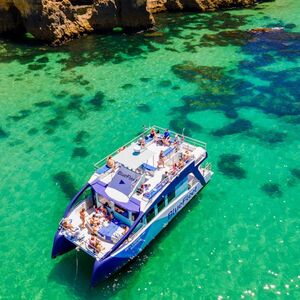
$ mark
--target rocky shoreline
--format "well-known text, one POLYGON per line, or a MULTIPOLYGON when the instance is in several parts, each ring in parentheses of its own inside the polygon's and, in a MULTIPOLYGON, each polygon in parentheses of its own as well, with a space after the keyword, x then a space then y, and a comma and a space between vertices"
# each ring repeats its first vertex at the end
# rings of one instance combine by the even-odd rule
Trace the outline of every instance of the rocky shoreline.
POLYGON ((67 41, 77 38, 81 35, 87 33, 109 31, 119 27, 126 31, 135 31, 152 28, 155 24, 155 14, 164 11, 200 11, 200 12, 237 7, 246 7, 254 5, 260 1, 254 0, 0 0, 0 33, 10 37, 15 37, 18 35, 22 35, 26 32, 31 34, 37 39, 53 45, 59 45, 67 41))

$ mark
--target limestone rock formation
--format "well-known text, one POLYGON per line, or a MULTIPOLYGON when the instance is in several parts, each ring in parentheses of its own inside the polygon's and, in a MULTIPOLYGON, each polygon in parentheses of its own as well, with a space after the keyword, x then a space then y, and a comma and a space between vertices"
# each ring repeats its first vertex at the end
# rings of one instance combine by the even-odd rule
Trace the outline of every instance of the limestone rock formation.
POLYGON ((153 25, 153 20, 151 15, 146 8, 146 0, 0 0, 0 33, 9 33, 14 34, 26 31, 30 33, 37 39, 56 45, 77 37, 84 33, 91 32, 95 30, 110 30, 118 26, 127 29, 143 29, 148 28, 153 25))

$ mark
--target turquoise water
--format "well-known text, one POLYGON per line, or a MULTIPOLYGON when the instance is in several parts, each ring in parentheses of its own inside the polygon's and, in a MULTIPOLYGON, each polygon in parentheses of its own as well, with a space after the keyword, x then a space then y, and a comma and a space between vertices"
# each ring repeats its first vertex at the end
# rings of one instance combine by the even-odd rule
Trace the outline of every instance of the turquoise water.
POLYGON ((89 36, 55 49, 28 42, 23 43, 0 40, 0 170, 1 190, 0 226, 1 238, 0 246, 1 262, 0 298, 49 299, 85 298, 126 299, 204 299, 236 299, 240 298, 269 299, 300 299, 299 242, 300 146, 299 136, 300 122, 300 69, 299 65, 300 43, 300 3, 296 0, 277 0, 251 9, 205 14, 174 14, 157 16, 162 37, 147 38, 141 35, 89 36), (72 252, 55 260, 50 259, 53 237, 60 219, 70 198, 86 181, 93 170, 93 163, 120 146, 142 130, 142 125, 154 124, 180 131, 185 127, 187 134, 208 143, 209 158, 215 172, 213 180, 175 219, 144 252, 120 272, 93 290, 89 286, 93 260, 83 254, 72 252), (251 35, 246 29, 265 26, 284 26, 285 32, 251 35))

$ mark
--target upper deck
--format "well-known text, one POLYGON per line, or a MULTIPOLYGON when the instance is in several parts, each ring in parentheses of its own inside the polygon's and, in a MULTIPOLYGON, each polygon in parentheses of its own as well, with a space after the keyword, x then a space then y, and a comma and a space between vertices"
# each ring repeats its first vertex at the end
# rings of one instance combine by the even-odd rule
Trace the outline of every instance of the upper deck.
POLYGON ((136 212, 141 211, 145 211, 149 204, 153 202, 170 182, 184 170, 187 165, 194 162, 197 164, 206 158, 206 143, 194 139, 172 131, 168 131, 169 138, 164 139, 164 135, 165 129, 157 126, 152 126, 120 148, 95 164, 96 171, 89 180, 89 182, 97 193, 105 198, 111 200, 120 206, 130 211, 136 212), (110 156, 114 162, 114 167, 110 168, 106 165, 107 160, 110 156), (158 133, 153 137, 150 135, 152 127, 158 133))

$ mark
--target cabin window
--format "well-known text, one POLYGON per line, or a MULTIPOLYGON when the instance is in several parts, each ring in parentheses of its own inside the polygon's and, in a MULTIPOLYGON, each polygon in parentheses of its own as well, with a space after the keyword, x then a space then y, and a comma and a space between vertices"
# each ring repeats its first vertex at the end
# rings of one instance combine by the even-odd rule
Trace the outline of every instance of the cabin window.
POLYGON ((155 215, 155 211, 154 206, 147 214, 147 222, 149 222, 153 219, 155 215))
POLYGON ((175 190, 171 192, 168 194, 168 202, 170 203, 175 197, 175 190))
POLYGON ((157 204, 158 214, 162 209, 163 211, 163 209, 165 206, 165 198, 160 199, 162 200, 157 204))
POLYGON ((127 218, 129 217, 128 215, 128 211, 127 211, 115 204, 114 207, 115 212, 116 212, 123 216, 127 218))

